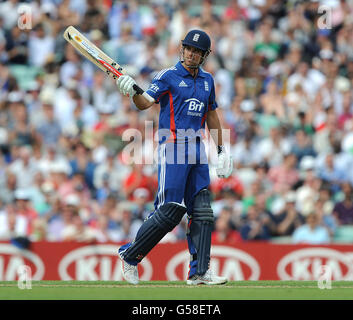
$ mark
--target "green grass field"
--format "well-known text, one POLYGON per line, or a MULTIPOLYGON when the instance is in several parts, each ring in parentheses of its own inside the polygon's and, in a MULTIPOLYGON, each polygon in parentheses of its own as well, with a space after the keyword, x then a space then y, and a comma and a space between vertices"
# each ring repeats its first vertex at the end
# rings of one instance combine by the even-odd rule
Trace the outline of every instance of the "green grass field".
POLYGON ((319 289, 316 281, 234 281, 222 286, 186 286, 185 282, 170 282, 162 281, 142 282, 138 285, 134 286, 124 282, 102 281, 32 281, 32 289, 19 289, 16 281, 11 281, 7 282, 0 282, 0 300, 72 300, 70 299, 81 300, 89 299, 96 300, 249 300, 288 300, 353 300, 353 282, 349 281, 332 281, 332 289, 319 289))

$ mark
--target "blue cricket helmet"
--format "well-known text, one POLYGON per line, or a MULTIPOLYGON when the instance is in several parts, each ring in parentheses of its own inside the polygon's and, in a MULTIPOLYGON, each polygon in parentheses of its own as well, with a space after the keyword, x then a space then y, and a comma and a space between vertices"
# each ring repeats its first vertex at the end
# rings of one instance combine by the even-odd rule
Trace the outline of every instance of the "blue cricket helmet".
POLYGON ((193 30, 189 31, 182 42, 182 45, 186 45, 194 47, 199 49, 205 52, 205 53, 209 53, 211 50, 210 51, 211 46, 211 42, 210 38, 207 34, 207 33, 201 30, 193 30))

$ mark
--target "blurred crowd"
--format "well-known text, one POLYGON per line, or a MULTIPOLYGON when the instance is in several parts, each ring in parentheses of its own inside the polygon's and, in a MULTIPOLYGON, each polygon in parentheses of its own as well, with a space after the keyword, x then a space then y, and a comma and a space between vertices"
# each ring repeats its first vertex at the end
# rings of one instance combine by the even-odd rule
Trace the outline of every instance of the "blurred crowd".
MULTIPOLYGON (((107 54, 124 66, 144 90, 157 72, 176 63, 179 59, 180 41, 190 28, 202 28, 212 38, 212 51, 203 68, 214 75, 219 113, 223 127, 230 130, 230 148, 236 168, 229 179, 218 179, 211 164, 210 170, 215 218, 214 241, 237 243, 252 240, 269 240, 284 236, 294 243, 331 243, 341 227, 353 225, 353 1, 327 0, 298 1, 294 0, 164 1, 139 1, 47 0, 27 1, 8 0, 0 2, 0 241, 22 237, 30 240, 103 242, 132 240, 138 228, 152 210, 157 186, 157 165, 130 163, 122 153, 128 142, 124 136, 128 129, 139 129, 144 144, 154 146, 155 142, 145 134, 145 121, 153 121, 153 130, 158 127, 158 104, 145 112, 139 112, 129 98, 120 95, 113 80, 76 52, 61 36, 67 26, 74 25, 107 54), (30 15, 23 15, 19 7, 25 5, 30 15)), ((163 241, 185 240, 186 218, 163 241)))

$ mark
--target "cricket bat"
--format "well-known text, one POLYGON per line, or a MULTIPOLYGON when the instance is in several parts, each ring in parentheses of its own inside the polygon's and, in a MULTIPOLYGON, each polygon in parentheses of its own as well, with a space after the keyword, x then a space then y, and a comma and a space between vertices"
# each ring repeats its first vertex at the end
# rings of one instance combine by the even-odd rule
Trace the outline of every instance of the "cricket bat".
MULTIPOLYGON (((107 55, 90 41, 75 28, 73 26, 69 26, 64 32, 63 36, 72 46, 84 56, 98 67, 105 72, 115 80, 125 73, 124 72, 123 68, 115 61, 107 55)), ((137 85, 135 84, 133 87, 137 94, 144 96, 147 100, 151 102, 155 102, 154 98, 153 98, 137 85)))

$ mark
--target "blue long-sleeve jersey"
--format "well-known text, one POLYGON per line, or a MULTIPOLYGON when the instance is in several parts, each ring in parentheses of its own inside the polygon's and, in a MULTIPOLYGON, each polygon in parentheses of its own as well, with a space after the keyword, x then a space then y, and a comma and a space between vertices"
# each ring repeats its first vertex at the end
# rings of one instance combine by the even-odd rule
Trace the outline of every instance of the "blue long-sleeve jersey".
MULTIPOLYGON (((196 133, 205 128, 205 122, 208 111, 216 109, 217 105, 215 98, 215 92, 214 81, 212 75, 201 68, 195 78, 186 70, 179 61, 175 66, 161 71, 154 77, 147 91, 148 94, 154 98, 156 102, 160 104, 159 129, 165 129, 170 130, 171 138, 175 140, 178 136, 178 132, 185 132, 181 129, 187 130, 192 128, 196 133)), ((162 138, 161 142, 166 140, 162 138)))

